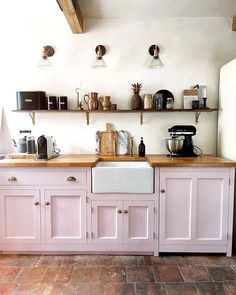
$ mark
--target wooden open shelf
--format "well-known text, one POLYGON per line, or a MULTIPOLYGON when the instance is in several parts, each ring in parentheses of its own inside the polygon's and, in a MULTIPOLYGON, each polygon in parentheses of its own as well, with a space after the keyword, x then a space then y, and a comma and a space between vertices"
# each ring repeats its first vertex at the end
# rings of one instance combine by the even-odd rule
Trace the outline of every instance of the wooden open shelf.
POLYGON ((195 122, 197 125, 199 118, 200 114, 203 112, 209 112, 218 111, 218 109, 216 108, 206 108, 202 109, 173 109, 153 110, 110 110, 106 111, 102 110, 13 110, 13 112, 28 112, 32 120, 32 122, 34 125, 36 120, 35 115, 37 113, 66 113, 70 112, 77 113, 83 113, 86 115, 87 125, 89 125, 89 117, 90 113, 139 113, 140 115, 140 123, 142 126, 143 122, 143 114, 146 113, 162 113, 183 112, 190 112, 195 113, 195 122))

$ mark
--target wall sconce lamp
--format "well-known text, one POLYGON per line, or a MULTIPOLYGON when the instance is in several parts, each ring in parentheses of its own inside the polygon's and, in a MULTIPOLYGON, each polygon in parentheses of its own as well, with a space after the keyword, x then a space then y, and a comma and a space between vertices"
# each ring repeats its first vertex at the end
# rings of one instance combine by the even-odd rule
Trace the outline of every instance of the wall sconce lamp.
POLYGON ((153 57, 149 66, 151 68, 160 68, 164 66, 164 65, 161 60, 159 56, 159 51, 160 53, 159 47, 157 45, 153 45, 149 47, 149 54, 153 57))
POLYGON ((52 47, 48 45, 46 46, 44 46, 43 49, 42 53, 41 58, 38 64, 38 67, 43 69, 44 68, 50 67, 52 66, 50 60, 49 61, 48 57, 52 57, 53 56, 55 52, 53 48, 54 47, 52 47))
POLYGON ((96 54, 96 58, 92 65, 92 68, 98 69, 101 68, 107 67, 107 66, 103 58, 103 56, 104 56, 106 52, 106 48, 102 45, 98 45, 95 49, 96 54))

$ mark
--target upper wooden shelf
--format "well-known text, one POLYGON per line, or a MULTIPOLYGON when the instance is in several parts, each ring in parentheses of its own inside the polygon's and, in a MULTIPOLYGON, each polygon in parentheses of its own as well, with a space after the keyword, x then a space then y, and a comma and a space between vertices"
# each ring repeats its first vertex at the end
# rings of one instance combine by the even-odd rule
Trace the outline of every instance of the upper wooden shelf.
POLYGON ((199 117, 202 112, 209 112, 218 111, 218 109, 216 108, 204 108, 200 109, 172 109, 152 110, 130 110, 126 109, 120 110, 110 110, 106 111, 102 110, 13 110, 13 112, 28 112, 32 120, 32 123, 35 124, 35 113, 60 113, 67 112, 82 113, 86 113, 87 125, 89 125, 89 114, 92 113, 139 113, 140 115, 140 123, 142 126, 143 122, 143 113, 159 113, 164 112, 168 113, 175 112, 194 112, 195 114, 195 122, 197 125, 199 117))

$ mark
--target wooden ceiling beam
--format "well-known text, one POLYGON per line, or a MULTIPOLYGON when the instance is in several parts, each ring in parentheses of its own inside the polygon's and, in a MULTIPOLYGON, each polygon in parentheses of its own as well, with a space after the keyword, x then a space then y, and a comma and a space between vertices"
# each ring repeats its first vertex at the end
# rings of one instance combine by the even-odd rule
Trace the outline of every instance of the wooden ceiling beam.
POLYGON ((58 4, 63 12, 66 19, 73 33, 77 34, 79 33, 83 33, 83 16, 80 9, 79 5, 78 0, 56 0, 58 4))
POLYGON ((236 15, 233 16, 232 27, 232 31, 236 31, 236 15))

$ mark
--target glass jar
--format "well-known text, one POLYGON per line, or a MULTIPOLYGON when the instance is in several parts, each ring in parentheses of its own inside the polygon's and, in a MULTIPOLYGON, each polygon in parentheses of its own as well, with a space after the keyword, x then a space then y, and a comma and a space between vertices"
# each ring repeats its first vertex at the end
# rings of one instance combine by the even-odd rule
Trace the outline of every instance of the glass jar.
POLYGON ((173 97, 168 97, 166 101, 166 109, 173 109, 174 101, 173 97))
POLYGON ((154 95, 153 102, 153 109, 155 110, 159 110, 163 109, 163 94, 161 93, 157 93, 154 95))

